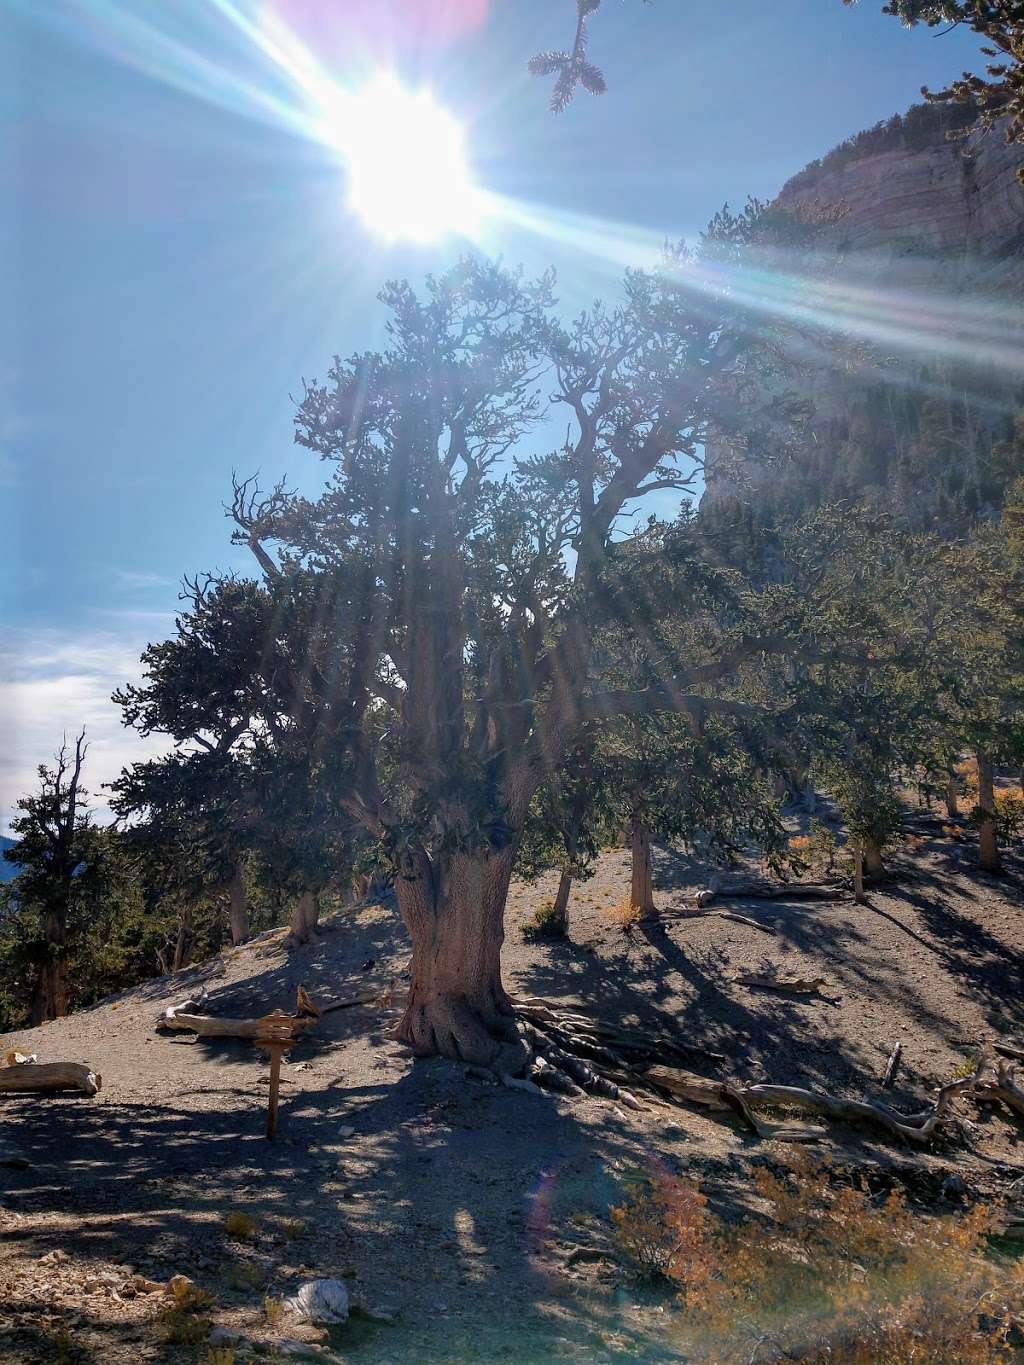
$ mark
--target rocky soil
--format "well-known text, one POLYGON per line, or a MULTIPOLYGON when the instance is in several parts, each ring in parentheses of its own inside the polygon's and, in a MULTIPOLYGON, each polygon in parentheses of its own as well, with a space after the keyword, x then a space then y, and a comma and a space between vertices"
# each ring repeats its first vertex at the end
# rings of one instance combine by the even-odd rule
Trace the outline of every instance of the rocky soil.
MULTIPOLYGON (((190 972, 146 984, 71 1018, 1 1040, 46 1060, 87 1061, 104 1079, 97 1098, 0 1096, 0 1360, 15 1362, 229 1361, 307 1353, 342 1362, 674 1360, 671 1299, 641 1287, 616 1252, 608 1212, 636 1170, 689 1170, 726 1215, 749 1207, 751 1164, 784 1159, 785 1149, 744 1132, 733 1118, 650 1104, 639 1114, 605 1101, 532 1095, 481 1082, 446 1061, 415 1062, 390 1036, 398 1005, 370 1005, 328 1014, 285 1062, 279 1141, 263 1138, 267 1062, 245 1042, 197 1042, 153 1032, 157 1014, 209 978, 210 1010, 237 1015, 291 1007, 300 982, 321 1002, 401 981, 409 949, 394 910, 381 904, 334 917, 313 947, 285 956, 274 934, 190 972), (304 1282, 325 1276, 344 1282, 354 1309, 347 1323, 330 1329, 300 1323, 281 1304, 304 1282), (192 1343, 164 1339, 181 1327, 167 1284, 175 1274, 191 1279, 212 1338, 192 1343)), ((613 914, 627 884, 626 853, 610 851, 571 902, 571 942, 525 943, 520 927, 554 891, 553 881, 513 888, 504 971, 513 990, 572 1002, 586 1013, 640 1025, 663 1012, 699 1044, 727 1056, 731 1075, 814 1086, 918 1109, 988 1038, 1024 1042, 1024 868, 1018 860, 1001 880, 975 874, 971 836, 953 839, 936 829, 897 856, 893 879, 860 907, 851 902, 729 901, 761 926, 680 915, 703 876, 682 857, 662 850, 657 865, 662 920, 625 929, 613 914), (820 997, 792 998, 738 984, 737 974, 768 968, 827 980, 820 997), (904 1063, 891 1092, 880 1089, 887 1057, 900 1040, 904 1063)), ((866 1129, 824 1128, 818 1150, 839 1162, 863 1165, 878 1184, 902 1183, 923 1206, 947 1208, 1024 1188, 1024 1126, 1003 1113, 964 1103, 956 1111, 968 1126, 922 1153, 866 1129)))

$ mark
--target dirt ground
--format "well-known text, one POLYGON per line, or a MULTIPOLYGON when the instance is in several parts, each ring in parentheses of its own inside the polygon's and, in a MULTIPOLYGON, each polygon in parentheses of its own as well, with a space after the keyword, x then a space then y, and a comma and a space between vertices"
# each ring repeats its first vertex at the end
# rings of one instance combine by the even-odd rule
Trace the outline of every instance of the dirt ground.
MULTIPOLYGON (((662 1361, 681 1359, 672 1342, 672 1300, 640 1288, 615 1251, 608 1212, 636 1170, 690 1171, 722 1213, 747 1208, 751 1164, 781 1159, 784 1149, 743 1132, 736 1122, 680 1106, 629 1112, 607 1101, 529 1095, 473 1079, 447 1061, 416 1062, 389 1035, 398 1008, 361 1007, 329 1014, 285 1061, 280 1138, 263 1139, 267 1062, 245 1042, 194 1042, 153 1032, 158 1012, 192 993, 212 964, 144 985, 65 1020, 1 1040, 46 1060, 87 1061, 104 1079, 96 1099, 0 1097, 0 1360, 16 1362, 232 1361, 256 1350, 280 1358, 306 1350, 343 1362, 662 1361), (139 1292, 133 1275, 159 1284, 185 1274, 211 1294, 209 1317, 222 1339, 241 1333, 238 1352, 162 1342, 158 1319, 168 1300, 164 1291, 139 1292), (359 1311, 327 1337, 299 1328, 276 1305, 300 1283, 319 1276, 343 1279, 359 1311), (224 1224, 234 1210, 253 1216, 254 1233, 241 1237, 224 1224)), ((975 873, 972 836, 952 840, 936 829, 893 859, 893 879, 871 894, 869 904, 750 900, 727 903, 774 933, 724 919, 673 917, 703 878, 683 857, 661 850, 655 867, 662 920, 624 931, 610 913, 628 885, 627 854, 604 854, 595 877, 573 891, 570 942, 524 943, 520 926, 554 891, 554 878, 512 890, 503 966, 511 990, 572 1002, 589 1013, 639 1024, 660 1010, 696 1043, 726 1055, 731 1073, 743 1079, 817 1085, 843 1095, 919 1109, 985 1039, 1024 1042, 1024 866, 1016 859, 998 880, 975 873), (769 965, 827 979, 821 998, 797 999, 741 986, 734 976, 769 965), (904 1064, 891 1092, 879 1088, 888 1055, 900 1040, 904 1064)), ((210 985, 210 1010, 235 1015, 292 1007, 299 982, 322 1002, 401 979, 409 949, 394 909, 373 905, 333 917, 314 946, 285 957, 275 936, 223 954, 210 985)), ((970 1145, 941 1140, 922 1153, 866 1129, 824 1129, 818 1151, 906 1185, 914 1199, 942 1209, 1023 1186, 1024 1126, 1000 1112, 962 1104, 970 1145)))

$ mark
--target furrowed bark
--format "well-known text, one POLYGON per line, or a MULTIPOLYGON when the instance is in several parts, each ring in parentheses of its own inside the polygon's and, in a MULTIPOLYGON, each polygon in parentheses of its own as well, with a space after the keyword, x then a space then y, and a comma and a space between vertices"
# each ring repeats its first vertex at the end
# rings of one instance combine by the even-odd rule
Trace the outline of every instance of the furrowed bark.
POLYGON ((508 847, 498 851, 458 852, 445 859, 430 860, 421 850, 395 881, 399 908, 412 940, 411 986, 406 1010, 395 1034, 419 1055, 441 1055, 469 1064, 512 1074, 522 1073, 530 1052, 519 1033, 512 1004, 500 979, 500 954, 504 936, 504 910, 515 850, 508 847))
POLYGON ((62 910, 48 910, 44 917, 45 955, 39 966, 34 989, 30 1017, 31 1026, 62 1017, 68 1013, 70 1000, 70 985, 66 943, 66 920, 62 910))
POLYGON ((242 866, 239 862, 229 887, 229 926, 233 945, 238 945, 247 941, 250 933, 247 898, 244 883, 242 866))
POLYGON ((647 918, 657 914, 653 893, 651 850, 649 831, 640 819, 634 818, 631 829, 631 843, 632 869, 630 899, 630 909, 639 913, 641 917, 647 918))
POLYGON ((568 905, 572 884, 572 875, 570 871, 564 869, 561 874, 552 912, 552 929, 564 936, 568 936, 568 905))
POLYGON ((290 931, 286 942, 287 946, 297 946, 308 943, 316 934, 319 916, 319 895, 312 891, 305 891, 300 895, 293 910, 290 923, 290 931))
POLYGON ((995 818, 995 800, 993 766, 991 758, 986 754, 979 752, 977 756, 978 780, 978 801, 977 818, 979 834, 979 864, 982 869, 993 874, 1002 873, 1003 867, 999 851, 995 818))
POLYGON ((885 875, 885 868, 880 845, 874 839, 866 839, 863 843, 863 863, 865 875, 869 878, 877 878, 885 875))

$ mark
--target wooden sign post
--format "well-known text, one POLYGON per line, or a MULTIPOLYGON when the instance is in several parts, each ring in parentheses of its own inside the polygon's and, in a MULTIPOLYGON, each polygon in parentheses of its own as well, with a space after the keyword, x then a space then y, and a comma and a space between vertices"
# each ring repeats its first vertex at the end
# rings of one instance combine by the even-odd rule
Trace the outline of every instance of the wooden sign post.
POLYGON ((304 1032, 309 1025, 305 1020, 297 1020, 295 1016, 276 1011, 257 1020, 258 1031, 254 1039, 255 1046, 268 1053, 270 1064, 268 1106, 266 1132, 267 1139, 272 1141, 276 1137, 279 1097, 281 1062, 282 1056, 295 1043, 297 1033, 304 1032))

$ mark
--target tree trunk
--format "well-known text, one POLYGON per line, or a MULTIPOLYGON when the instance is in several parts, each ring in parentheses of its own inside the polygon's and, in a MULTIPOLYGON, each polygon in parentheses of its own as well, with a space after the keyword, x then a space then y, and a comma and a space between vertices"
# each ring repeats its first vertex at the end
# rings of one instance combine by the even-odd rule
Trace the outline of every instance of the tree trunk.
POLYGON ((319 915, 319 895, 312 891, 305 891, 300 896, 292 913, 288 943, 293 946, 309 943, 316 933, 319 915))
POLYGON ((397 902, 412 941, 411 982, 408 1003, 395 1035, 421 1056, 437 1054, 511 1075, 522 1071, 530 1054, 518 1031, 513 1007, 500 978, 500 956, 504 935, 504 913, 515 850, 510 846, 494 852, 457 853, 433 861, 421 849, 396 878, 397 902))
POLYGON ((864 860, 862 847, 858 844, 853 847, 854 885, 854 898, 857 903, 864 903, 866 899, 864 885, 864 860))
POLYGON ((564 936, 568 936, 568 905, 572 884, 572 872, 563 869, 552 910, 552 930, 564 936))
POLYGON ((45 954, 40 964, 35 984, 30 1014, 30 1024, 34 1026, 44 1022, 63 1017, 68 1013, 70 998, 69 968, 66 943, 66 916, 59 910, 48 910, 44 916, 45 954))
POLYGON ((863 864, 864 872, 868 878, 876 878, 884 876, 886 871, 883 860, 881 848, 877 841, 869 838, 864 840, 862 845, 863 855, 863 864))
POLYGON ((959 784, 957 776, 952 773, 948 776, 945 794, 945 803, 948 818, 958 818, 960 813, 958 804, 959 784))
POLYGON ((179 912, 177 933, 174 952, 172 971, 177 972, 183 969, 188 963, 190 957, 193 940, 191 929, 191 909, 185 908, 179 912))
POLYGON ((632 872, 630 898, 630 909, 638 913, 642 919, 657 915, 653 894, 651 849, 649 831, 641 820, 633 820, 631 835, 632 872))
POLYGON ((977 757, 978 779, 978 797, 977 820, 979 832, 979 861, 981 869, 997 875, 1003 871, 998 845, 995 817, 995 798, 992 760, 987 754, 979 753, 977 757))
POLYGON ((229 888, 230 901, 229 918, 231 938, 233 945, 238 945, 247 941, 250 935, 248 908, 243 876, 243 865, 239 861, 229 888))

